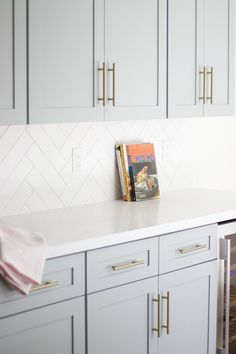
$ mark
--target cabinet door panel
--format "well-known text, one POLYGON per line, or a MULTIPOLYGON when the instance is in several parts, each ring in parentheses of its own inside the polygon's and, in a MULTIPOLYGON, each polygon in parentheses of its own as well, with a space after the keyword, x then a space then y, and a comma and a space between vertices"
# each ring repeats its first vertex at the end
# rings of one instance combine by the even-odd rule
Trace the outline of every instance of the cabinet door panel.
POLYGON ((93 294, 88 296, 88 354, 150 354, 157 353, 157 334, 152 329, 157 324, 157 305, 152 301, 157 295, 157 277, 149 279, 93 294))
MULTIPOLYGON (((170 333, 168 336, 164 327, 159 342, 160 354, 178 353, 185 354, 216 354, 216 324, 217 302, 217 261, 212 261, 203 264, 167 274, 160 277, 159 283, 160 295, 166 296, 168 290, 170 294, 170 333)), ((167 321, 167 302, 164 298, 162 301, 162 325, 166 325, 167 321)))
MULTIPOLYGON (((106 119, 140 119, 166 117, 165 105, 166 59, 166 1, 159 0, 116 0, 105 0, 105 55, 107 64, 111 69, 114 62, 116 66, 115 91, 115 108, 109 100, 106 110, 106 119)), ((113 84, 112 73, 108 72, 108 82, 107 96, 113 98, 113 84)))
MULTIPOLYGON (((234 16, 235 18, 234 0, 205 0, 205 64, 210 72, 212 66, 214 71, 213 84, 213 101, 212 105, 208 99, 204 109, 205 116, 216 115, 228 115, 234 113, 234 62, 234 16)), ((210 75, 208 75, 207 86, 207 92, 209 98, 211 95, 211 80, 210 75)))
POLYGON ((16 1, 10 0, 0 0, 0 45, 1 49, 0 56, 0 123, 5 124, 13 124, 26 123, 26 0, 20 0, 16 1))
POLYGON ((17 315, 8 317, 0 320, 0 354, 54 354, 85 354, 84 311, 84 298, 72 300, 34 310, 17 315))
POLYGON ((203 80, 200 71, 203 70, 204 61, 203 50, 203 0, 169 0, 168 16, 169 20, 168 57, 169 72, 168 77, 169 92, 168 117, 178 117, 203 116, 203 103, 199 98, 203 93, 203 80))
MULTIPOLYGON (((84 120, 103 119, 103 109, 99 105, 95 110, 94 103, 94 82, 97 78, 94 73, 94 0, 29 0, 29 98, 30 122, 64 122, 84 120)), ((103 60, 103 49, 101 48, 101 60, 103 60)), ((96 53, 99 58, 100 53, 96 53)))

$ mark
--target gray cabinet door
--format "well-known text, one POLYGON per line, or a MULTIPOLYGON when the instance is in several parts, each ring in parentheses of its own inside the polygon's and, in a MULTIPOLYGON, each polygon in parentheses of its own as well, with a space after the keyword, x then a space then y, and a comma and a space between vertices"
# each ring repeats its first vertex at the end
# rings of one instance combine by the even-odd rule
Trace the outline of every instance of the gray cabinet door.
POLYGON ((53 305, 30 311, 17 315, 8 317, 0 320, 0 354, 85 354, 85 340, 84 297, 66 301, 53 305))
POLYGON ((0 3, 0 65, 0 124, 18 124, 22 123, 26 124, 27 119, 26 112, 26 0, 19 0, 15 1, 11 0, 1 0, 0 3))
POLYGON ((203 100, 199 98, 203 96, 203 74, 202 74, 204 63, 204 44, 204 0, 169 0, 168 15, 169 36, 168 43, 168 117, 194 117, 203 116, 203 100))
POLYGON ((207 91, 207 103, 204 107, 204 116, 229 115, 233 115, 234 111, 234 76, 234 68, 235 64, 234 49, 235 37, 234 32, 235 10, 235 0, 205 0, 205 46, 204 50, 205 54, 205 65, 208 71, 206 87, 207 91), (211 68, 213 68, 213 73, 211 73, 211 68), (210 99, 212 95, 212 100, 210 99))
POLYGON ((169 34, 168 43, 168 117, 183 117, 227 115, 232 115, 234 112, 234 65, 235 67, 234 46, 235 37, 234 33, 235 11, 235 0, 169 0, 168 17, 169 34))
POLYGON ((157 296, 157 276, 146 280, 140 281, 108 290, 88 295, 88 354, 157 354, 157 333, 152 329, 157 327, 157 304, 153 301, 157 296))
POLYGON ((159 277, 159 289, 162 300, 161 306, 162 312, 162 326, 169 324, 169 335, 166 328, 162 328, 159 344, 159 354, 166 354, 176 353, 187 354, 216 354, 216 324, 217 302, 217 261, 212 261, 161 276, 159 277), (169 306, 166 298, 168 298, 169 291, 169 306), (168 319, 168 307, 169 309, 169 322, 168 319))
POLYGON ((96 70, 104 60, 103 41, 98 37, 103 35, 94 22, 94 12, 102 14, 102 8, 97 8, 98 4, 92 0, 29 0, 28 16, 29 26, 29 117, 30 123, 69 122, 104 119, 104 110, 102 104, 98 102, 97 97, 101 93, 97 91, 98 79, 102 81, 102 75, 96 70), (99 46, 93 44, 97 41, 102 44, 99 46))
POLYGON ((105 26, 104 30, 105 36, 105 59, 107 67, 107 91, 105 117, 106 120, 112 120, 145 119, 166 118, 166 18, 167 4, 166 0, 105 0, 105 22, 100 25, 105 26), (113 73, 113 62, 115 65, 115 76, 113 73))

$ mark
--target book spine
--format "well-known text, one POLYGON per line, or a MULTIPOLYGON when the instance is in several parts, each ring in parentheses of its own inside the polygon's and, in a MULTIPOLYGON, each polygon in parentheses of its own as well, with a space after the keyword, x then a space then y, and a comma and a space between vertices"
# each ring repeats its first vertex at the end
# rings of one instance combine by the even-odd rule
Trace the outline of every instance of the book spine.
POLYGON ((134 180, 133 171, 133 167, 131 163, 129 166, 129 170, 131 185, 131 191, 132 197, 132 201, 136 201, 135 187, 134 180))
POLYGON ((119 174, 120 178, 122 194, 124 201, 126 198, 126 194, 127 194, 126 192, 124 176, 123 172, 121 159, 120 148, 119 146, 116 146, 116 155, 118 167, 119 174))
POLYGON ((126 199, 124 200, 130 201, 132 200, 131 195, 131 189, 129 173, 127 159, 126 152, 124 144, 121 144, 120 147, 121 159, 124 176, 124 180, 126 193, 126 199))
POLYGON ((129 172, 131 185, 131 189, 132 201, 136 201, 135 186, 135 184, 133 172, 133 165, 131 156, 128 152, 127 145, 126 148, 127 157, 129 172))
POLYGON ((136 200, 135 195, 134 185, 133 172, 132 161, 130 161, 130 156, 128 155, 127 144, 123 144, 124 146, 125 156, 125 160, 126 168, 128 172, 129 190, 130 199, 131 201, 135 201, 136 200))

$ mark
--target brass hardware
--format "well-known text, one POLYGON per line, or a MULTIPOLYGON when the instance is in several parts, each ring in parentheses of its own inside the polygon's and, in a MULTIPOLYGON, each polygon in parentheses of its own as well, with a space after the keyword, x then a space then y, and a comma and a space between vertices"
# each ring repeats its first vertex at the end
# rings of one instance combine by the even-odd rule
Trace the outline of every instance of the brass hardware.
POLYGON ((112 68, 108 68, 108 72, 112 72, 113 74, 113 83, 112 98, 108 98, 108 101, 112 101, 114 107, 115 105, 115 84, 116 84, 115 80, 116 78, 115 74, 116 66, 115 68, 115 64, 114 62, 112 68))
POLYGON ((206 99, 209 100, 210 100, 210 104, 213 104, 213 87, 214 81, 213 83, 214 77, 214 70, 212 66, 211 69, 211 70, 206 72, 207 76, 210 76, 211 77, 210 82, 211 86, 210 91, 210 96, 207 96, 206 99))
POLYGON ((178 251, 182 254, 184 254, 196 251, 207 248, 209 246, 206 244, 195 244, 195 245, 185 248, 179 249, 178 251))
POLYGON ((98 71, 102 71, 103 75, 102 74, 103 78, 103 96, 98 98, 98 101, 102 101, 103 102, 103 106, 105 106, 106 103, 105 98, 105 89, 106 91, 105 82, 105 63, 103 63, 102 67, 98 67, 98 71))
POLYGON ((134 261, 124 264, 120 265, 116 265, 112 266, 113 271, 117 271, 129 268, 135 267, 140 265, 144 265, 144 260, 139 260, 141 261, 134 261))
POLYGON ((203 71, 200 71, 199 74, 202 75, 203 75, 203 95, 198 98, 201 100, 203 100, 203 104, 206 104, 206 68, 204 65, 203 71))
POLYGON ((161 321, 161 317, 160 313, 161 309, 161 303, 160 294, 158 294, 158 298, 157 299, 153 299, 153 302, 157 303, 158 307, 157 305, 157 328, 152 328, 154 329, 152 330, 157 332, 158 339, 160 337, 161 321))
POLYGON ((37 286, 33 286, 30 290, 30 292, 32 292, 40 290, 46 289, 60 285, 59 284, 59 282, 57 281, 47 281, 37 286))
POLYGON ((168 336, 170 333, 170 294, 168 290, 167 295, 168 296, 162 296, 162 299, 167 301, 167 321, 166 325, 162 325, 161 327, 166 329, 167 333, 168 336))

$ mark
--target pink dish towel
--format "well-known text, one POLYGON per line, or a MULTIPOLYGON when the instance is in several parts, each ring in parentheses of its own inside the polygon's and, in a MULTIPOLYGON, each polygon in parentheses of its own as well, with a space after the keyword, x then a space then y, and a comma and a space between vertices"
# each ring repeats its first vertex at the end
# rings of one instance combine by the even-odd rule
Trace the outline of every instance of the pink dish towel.
POLYGON ((5 225, 0 225, 0 276, 10 285, 24 295, 28 295, 32 285, 37 285, 41 283, 42 277, 47 251, 47 242, 43 236, 35 232, 5 225))

